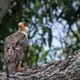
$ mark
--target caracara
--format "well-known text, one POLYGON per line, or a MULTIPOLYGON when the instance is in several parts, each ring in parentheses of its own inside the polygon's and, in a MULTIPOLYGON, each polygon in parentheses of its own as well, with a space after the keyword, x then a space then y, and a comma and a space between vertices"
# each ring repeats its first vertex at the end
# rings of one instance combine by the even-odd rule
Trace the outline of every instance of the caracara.
POLYGON ((8 36, 5 40, 4 48, 5 46, 4 55, 4 60, 6 64, 6 66, 7 76, 9 74, 13 74, 17 71, 17 67, 16 67, 22 58, 23 58, 24 52, 26 49, 27 41, 29 30, 29 29, 26 23, 24 22, 19 22, 18 24, 19 28, 20 29, 16 32, 8 36))

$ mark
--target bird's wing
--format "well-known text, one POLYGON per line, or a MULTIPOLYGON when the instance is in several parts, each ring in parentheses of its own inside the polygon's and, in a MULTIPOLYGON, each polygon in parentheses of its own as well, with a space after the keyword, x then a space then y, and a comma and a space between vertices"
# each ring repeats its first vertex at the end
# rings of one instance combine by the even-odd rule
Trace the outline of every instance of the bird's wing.
POLYGON ((5 46, 4 50, 5 48, 4 53, 4 58, 6 62, 13 62, 16 55, 15 53, 14 55, 14 50, 13 49, 15 42, 11 41, 9 37, 9 40, 8 37, 5 41, 5 43, 4 48, 5 46))
POLYGON ((18 33, 17 34, 13 34, 13 35, 7 37, 5 41, 5 47, 4 54, 5 52, 4 57, 6 62, 13 62, 18 61, 23 54, 25 49, 26 43, 25 35, 21 33, 22 34, 18 33))

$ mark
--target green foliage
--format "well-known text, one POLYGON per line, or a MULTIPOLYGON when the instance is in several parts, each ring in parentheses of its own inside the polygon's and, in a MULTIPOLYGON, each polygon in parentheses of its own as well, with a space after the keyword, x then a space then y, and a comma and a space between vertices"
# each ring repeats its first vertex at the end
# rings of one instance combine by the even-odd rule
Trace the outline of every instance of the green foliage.
POLYGON ((40 62, 45 60, 46 57, 49 53, 49 51, 44 51, 39 59, 40 62))
MULTIPOLYGON (((61 52, 67 55, 70 55, 71 53, 80 48, 80 44, 79 40, 80 40, 79 36, 80 30, 78 29, 80 26, 80 25, 76 26, 77 27, 77 31, 73 31, 73 29, 71 28, 73 24, 76 24, 80 16, 80 1, 78 0, 15 0, 11 3, 11 7, 10 8, 4 17, 1 24, 0 25, 0 55, 4 54, 3 53, 3 47, 4 43, 3 43, 5 38, 12 33, 16 31, 17 31, 18 27, 17 23, 20 21, 24 21, 29 25, 30 29, 29 40, 28 49, 25 54, 23 62, 27 63, 28 65, 30 64, 37 65, 38 61, 42 61, 46 60, 46 55, 47 57, 50 51, 54 56, 54 52, 56 52, 62 49, 63 51, 61 52), (68 40, 66 38, 64 42, 63 42, 62 43, 62 39, 60 40, 57 39, 57 37, 53 37, 53 33, 54 31, 53 29, 55 21, 59 22, 65 28, 67 24, 70 27, 67 29, 66 36, 63 36, 67 38, 70 37, 69 40, 74 40, 72 39, 76 38, 75 44, 71 43, 67 43, 68 40), (53 41, 54 43, 53 38, 55 38, 61 43, 61 46, 64 43, 65 45, 65 47, 58 47, 54 48, 53 44, 52 46, 53 41), (71 32, 73 33, 73 37, 71 38, 69 35, 70 31, 71 32), (64 26, 64 21, 66 21, 66 23, 64 26), (77 6, 73 6, 74 3, 77 6), (42 54, 42 56, 39 55, 42 54), (70 54, 68 54, 69 52, 70 54)), ((51 57, 53 56, 51 55, 50 55, 51 57)), ((55 44, 57 44, 56 42, 55 44)), ((56 27, 57 29, 57 26, 56 27)))

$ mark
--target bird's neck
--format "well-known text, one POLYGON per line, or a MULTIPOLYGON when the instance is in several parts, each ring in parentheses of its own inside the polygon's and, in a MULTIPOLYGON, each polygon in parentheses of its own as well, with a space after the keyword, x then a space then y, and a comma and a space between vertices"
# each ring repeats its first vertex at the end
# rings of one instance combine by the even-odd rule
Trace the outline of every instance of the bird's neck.
POLYGON ((27 38, 28 36, 28 32, 27 34, 26 30, 23 30, 19 29, 18 32, 23 33, 27 38))

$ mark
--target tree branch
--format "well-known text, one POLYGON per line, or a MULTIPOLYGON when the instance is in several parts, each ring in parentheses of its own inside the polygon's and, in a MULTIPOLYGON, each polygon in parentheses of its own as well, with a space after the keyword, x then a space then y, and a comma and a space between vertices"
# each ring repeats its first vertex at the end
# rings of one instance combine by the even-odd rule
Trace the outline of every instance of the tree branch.
MULTIPOLYGON (((12 80, 10 79, 15 80, 26 80, 24 79, 29 80, 80 80, 80 50, 76 51, 74 54, 76 55, 70 56, 66 59, 66 60, 54 62, 51 62, 44 66, 37 66, 32 68, 28 68, 28 66, 24 72, 18 72, 14 74, 16 75, 10 75, 10 78, 8 79, 12 80)), ((6 76, 5 72, 1 72, 3 73, 0 73, 0 80, 6 80, 6 76)))

